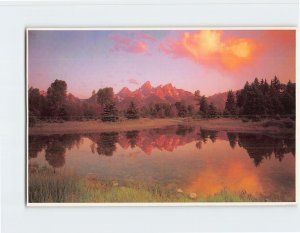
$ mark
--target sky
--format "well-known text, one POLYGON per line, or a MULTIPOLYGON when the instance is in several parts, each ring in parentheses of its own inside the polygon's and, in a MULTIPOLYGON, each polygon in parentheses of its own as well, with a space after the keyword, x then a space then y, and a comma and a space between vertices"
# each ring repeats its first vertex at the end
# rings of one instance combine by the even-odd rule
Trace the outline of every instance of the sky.
POLYGON ((156 86, 171 83, 176 87, 193 92, 197 90, 208 96, 216 93, 239 89, 243 87, 246 81, 252 82, 255 77, 270 80, 276 75, 282 82, 295 81, 296 66, 295 62, 296 56, 295 30, 29 30, 28 35, 28 85, 46 91, 51 83, 58 79, 66 81, 69 92, 80 98, 87 98, 91 96, 92 91, 105 87, 113 87, 116 93, 125 86, 134 91, 147 81, 156 86))

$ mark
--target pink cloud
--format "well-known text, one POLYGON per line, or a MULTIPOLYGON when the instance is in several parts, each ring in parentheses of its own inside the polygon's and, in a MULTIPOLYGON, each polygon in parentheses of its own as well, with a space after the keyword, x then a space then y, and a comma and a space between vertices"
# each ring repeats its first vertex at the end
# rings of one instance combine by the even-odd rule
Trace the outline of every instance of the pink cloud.
POLYGON ((120 35, 114 35, 113 34, 112 39, 114 42, 114 46, 112 50, 113 51, 123 51, 131 53, 144 54, 149 54, 149 43, 154 42, 155 38, 152 37, 145 33, 139 32, 132 38, 126 36, 120 35))
POLYGON ((140 31, 136 33, 137 38, 144 41, 148 41, 154 43, 152 42, 156 42, 156 38, 153 37, 146 33, 140 31))
POLYGON ((139 85, 139 83, 136 79, 132 78, 129 78, 127 81, 131 84, 139 85))
POLYGON ((160 50, 166 54, 178 58, 184 57, 193 60, 193 61, 203 65, 211 66, 220 68, 224 70, 236 70, 247 64, 251 63, 255 55, 257 44, 253 39, 240 38, 234 37, 225 39, 223 36, 223 31, 201 30, 203 31, 189 32, 184 32, 179 39, 176 40, 169 38, 160 44, 160 50))

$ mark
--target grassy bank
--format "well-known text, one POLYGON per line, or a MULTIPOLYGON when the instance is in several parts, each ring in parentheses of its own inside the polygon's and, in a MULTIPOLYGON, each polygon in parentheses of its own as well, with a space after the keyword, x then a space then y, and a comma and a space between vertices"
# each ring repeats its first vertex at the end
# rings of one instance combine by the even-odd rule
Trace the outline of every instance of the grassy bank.
POLYGON ((266 201, 266 199, 258 199, 245 192, 235 193, 224 190, 211 196, 203 197, 199 196, 195 193, 185 193, 184 190, 179 189, 174 186, 161 186, 156 184, 152 185, 139 183, 132 181, 130 181, 120 184, 116 181, 102 181, 96 177, 90 176, 80 178, 73 174, 59 174, 44 170, 34 174, 30 174, 29 181, 29 202, 32 203, 88 203, 113 203, 136 202, 245 202, 266 201))
POLYGON ((266 119, 258 122, 244 122, 240 119, 221 118, 213 119, 198 119, 198 120, 190 118, 170 118, 158 119, 143 118, 135 120, 128 120, 116 122, 112 122, 90 121, 68 121, 61 123, 52 123, 40 122, 33 127, 29 128, 29 135, 40 134, 57 134, 80 133, 91 133, 115 131, 123 131, 138 130, 156 128, 160 128, 168 126, 181 124, 195 126, 199 126, 204 129, 217 130, 222 130, 234 132, 257 132, 276 133, 293 132, 295 127, 289 128, 285 127, 282 120, 275 121, 266 119), (269 122, 277 122, 277 124, 266 124, 269 122))

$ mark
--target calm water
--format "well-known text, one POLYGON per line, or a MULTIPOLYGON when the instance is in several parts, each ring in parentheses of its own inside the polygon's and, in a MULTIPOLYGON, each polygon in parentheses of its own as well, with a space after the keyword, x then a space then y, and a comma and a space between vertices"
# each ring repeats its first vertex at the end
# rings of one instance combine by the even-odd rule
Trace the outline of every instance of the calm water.
POLYGON ((199 128, 180 126, 138 131, 101 133, 93 134, 59 135, 44 136, 39 135, 29 136, 29 166, 49 167, 55 171, 64 169, 74 171, 82 177, 92 173, 104 180, 117 180, 121 183, 126 180, 131 179, 147 183, 157 183, 163 185, 174 185, 188 192, 194 192, 201 196, 212 195, 225 189, 236 192, 245 191, 255 196, 271 196, 276 197, 282 201, 295 201, 295 140, 293 135, 280 135, 272 136, 257 134, 219 132, 203 130, 199 128))

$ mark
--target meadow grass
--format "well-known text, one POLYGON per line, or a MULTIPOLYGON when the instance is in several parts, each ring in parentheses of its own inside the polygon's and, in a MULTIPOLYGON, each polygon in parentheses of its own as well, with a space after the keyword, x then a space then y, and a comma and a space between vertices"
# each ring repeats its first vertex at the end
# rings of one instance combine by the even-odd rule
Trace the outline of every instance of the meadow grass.
POLYGON ((58 174, 51 171, 47 169, 43 169, 33 174, 29 174, 29 185, 28 190, 29 188, 28 196, 29 202, 40 202, 44 203, 51 202, 68 202, 68 198, 69 194, 76 192, 77 188, 77 184, 78 180, 76 176, 71 174, 58 174))
POLYGON ((67 121, 63 123, 53 123, 41 122, 32 127, 29 128, 29 135, 36 135, 63 134, 72 133, 94 133, 101 132, 122 131, 141 130, 146 129, 161 128, 176 125, 181 125, 198 126, 204 129, 211 130, 222 130, 234 132, 257 132, 272 133, 293 132, 294 128, 292 123, 284 124, 266 124, 266 122, 270 120, 265 119, 259 122, 252 122, 247 120, 227 118, 205 119, 179 118, 165 118, 161 119, 142 118, 134 120, 129 120, 114 122, 88 121, 79 122, 77 121, 67 121))
POLYGON ((96 178, 91 179, 81 178, 73 174, 61 172, 54 173, 53 171, 45 170, 30 175, 29 180, 29 202, 32 203, 113 203, 155 202, 249 202, 262 201, 245 192, 235 193, 224 189, 220 192, 210 196, 204 197, 199 196, 191 198, 189 193, 179 192, 172 186, 164 186, 156 184, 150 185, 132 181, 125 183, 122 186, 114 184, 114 181, 103 181, 96 178))

